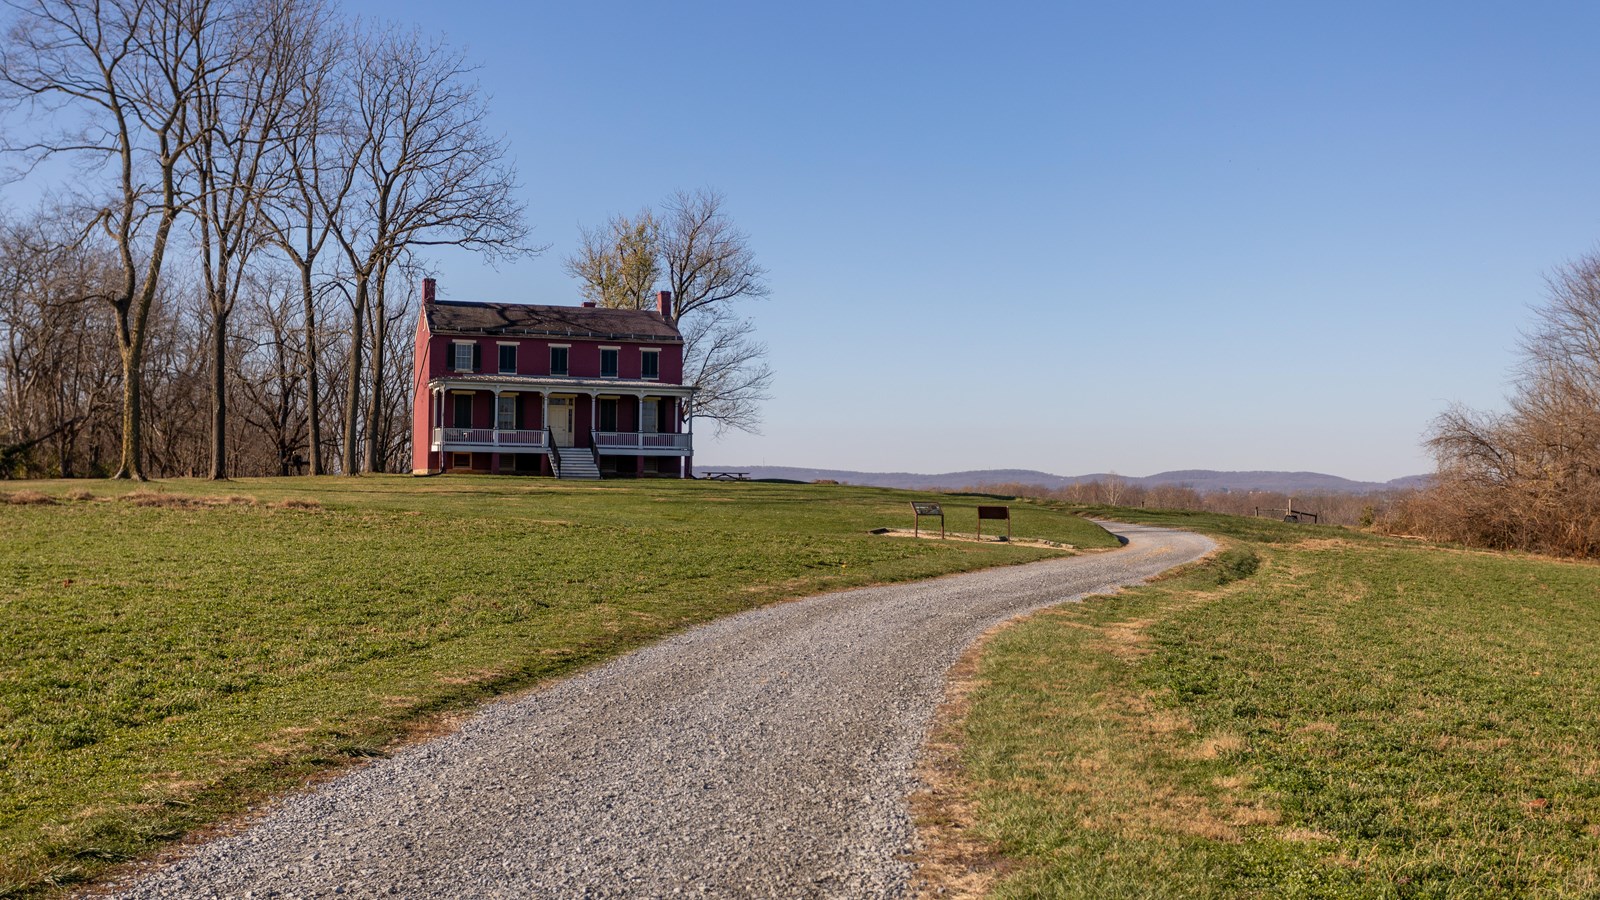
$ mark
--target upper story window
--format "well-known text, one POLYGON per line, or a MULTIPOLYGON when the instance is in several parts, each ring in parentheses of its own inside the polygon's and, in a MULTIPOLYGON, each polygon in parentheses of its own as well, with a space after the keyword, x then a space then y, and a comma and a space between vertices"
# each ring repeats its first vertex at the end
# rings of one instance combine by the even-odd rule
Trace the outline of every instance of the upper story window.
POLYGON ((648 380, 656 380, 660 378, 659 369, 660 351, 656 349, 643 349, 641 355, 641 379, 648 380))
POLYGON ((600 377, 607 378, 613 378, 618 377, 618 364, 620 348, 600 348, 600 377))
POLYGON ((451 369, 460 372, 473 371, 478 368, 478 358, 479 348, 475 342, 458 342, 452 343, 451 369))
POLYGON ((499 356, 499 364, 498 371, 502 374, 515 374, 517 370, 517 345, 503 343, 498 346, 499 356))
POLYGON ((549 374, 555 376, 568 376, 568 353, 569 347, 566 345, 550 346, 550 365, 549 374))

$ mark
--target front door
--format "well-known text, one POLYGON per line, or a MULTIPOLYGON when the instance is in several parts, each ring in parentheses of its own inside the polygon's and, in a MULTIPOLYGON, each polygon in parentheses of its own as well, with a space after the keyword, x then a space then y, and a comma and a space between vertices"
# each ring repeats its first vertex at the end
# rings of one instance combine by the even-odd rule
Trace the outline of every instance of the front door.
POLYGON ((549 425, 555 445, 559 447, 569 447, 573 445, 573 417, 575 402, 572 398, 553 398, 549 399, 549 425))

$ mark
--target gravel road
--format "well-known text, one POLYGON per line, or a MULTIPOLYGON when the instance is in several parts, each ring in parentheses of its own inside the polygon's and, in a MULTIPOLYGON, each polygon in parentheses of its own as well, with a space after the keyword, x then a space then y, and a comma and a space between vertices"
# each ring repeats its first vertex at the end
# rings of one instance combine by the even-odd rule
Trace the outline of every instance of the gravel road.
POLYGON ((948 669, 976 637, 999 621, 1035 609, 1130 584, 1206 554, 1214 544, 1197 534, 1114 524, 1129 546, 1114 551, 905 584, 840 592, 760 609, 714 622, 523 697, 490 705, 452 735, 399 752, 305 794, 285 798, 243 831, 203 845, 178 862, 117 889, 121 897, 654 897, 895 897, 905 893, 910 870, 902 858, 914 835, 904 802, 914 787, 912 770, 948 669))

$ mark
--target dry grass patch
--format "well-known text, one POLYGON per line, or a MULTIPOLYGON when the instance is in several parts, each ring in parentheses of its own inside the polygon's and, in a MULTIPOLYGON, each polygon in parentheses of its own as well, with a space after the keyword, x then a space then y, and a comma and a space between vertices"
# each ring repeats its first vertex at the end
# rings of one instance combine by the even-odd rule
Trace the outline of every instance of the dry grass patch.
POLYGON ((320 511, 324 508, 321 502, 313 498, 290 497, 268 504, 271 508, 278 509, 312 511, 320 511))
POLYGON ((34 490, 22 490, 0 495, 0 499, 8 504, 21 506, 40 505, 55 505, 59 502, 50 495, 34 490))
POLYGON ((258 502, 255 497, 236 494, 219 496, 183 494, 144 490, 135 490, 123 495, 120 500, 135 506, 151 508, 184 509, 204 509, 224 507, 255 507, 258 502))
POLYGON ((1100 639, 1099 646, 1116 658, 1128 662, 1133 662, 1151 652, 1148 645, 1149 639, 1146 629, 1153 623, 1153 619, 1144 618, 1118 622, 1109 623, 1098 628, 1100 639))
POLYGON ((911 859, 915 867, 912 882, 913 896, 922 900, 933 898, 972 900, 986 896, 995 880, 1016 864, 1002 854, 998 846, 974 830, 977 819, 967 771, 961 757, 961 723, 967 716, 982 649, 997 629, 991 629, 969 648, 947 675, 945 692, 916 766, 920 786, 908 800, 917 829, 917 848, 911 859))

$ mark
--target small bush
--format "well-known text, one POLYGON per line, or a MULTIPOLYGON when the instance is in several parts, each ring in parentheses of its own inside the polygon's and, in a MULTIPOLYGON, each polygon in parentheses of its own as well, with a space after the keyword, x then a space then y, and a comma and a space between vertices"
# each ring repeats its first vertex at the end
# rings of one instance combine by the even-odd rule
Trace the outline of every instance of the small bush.
POLYGON ((67 499, 75 501, 90 501, 95 499, 95 495, 91 492, 85 489, 80 488, 69 492, 66 495, 67 499))

